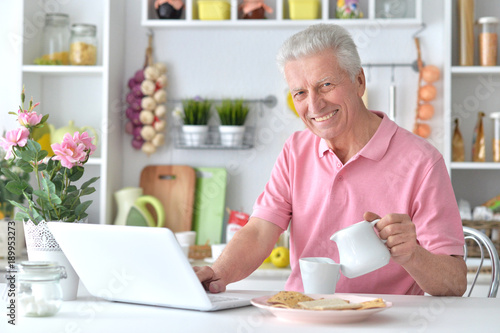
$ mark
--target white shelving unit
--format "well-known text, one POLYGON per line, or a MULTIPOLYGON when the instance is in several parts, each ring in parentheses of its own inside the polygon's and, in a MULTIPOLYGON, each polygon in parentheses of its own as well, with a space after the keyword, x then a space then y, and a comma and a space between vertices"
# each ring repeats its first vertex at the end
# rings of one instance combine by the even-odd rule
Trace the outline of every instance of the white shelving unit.
POLYGON ((95 176, 101 177, 95 187, 97 191, 83 200, 94 200, 89 209, 89 223, 112 223, 112 193, 119 189, 121 181, 121 141, 122 136, 121 117, 123 118, 121 89, 124 81, 122 77, 123 67, 124 20, 125 16, 123 3, 119 0, 96 0, 55 2, 51 3, 34 0, 24 0, 23 7, 23 37, 21 79, 26 88, 27 99, 33 96, 34 100, 41 103, 37 111, 50 115, 48 122, 56 128, 67 126, 72 119, 78 127, 91 126, 98 132, 98 147, 96 152, 87 163, 83 181, 95 176), (42 30, 46 12, 57 12, 69 14, 70 23, 87 23, 97 25, 98 54, 96 66, 54 66, 34 65, 34 60, 40 56, 42 30))
MULTIPOLYGON (((500 66, 484 67, 478 65, 478 51, 477 28, 475 35, 475 66, 459 66, 458 54, 459 54, 458 36, 457 7, 456 1, 445 1, 445 37, 446 49, 444 73, 444 92, 445 118, 444 129, 445 157, 449 170, 457 199, 462 198, 469 201, 473 207, 479 205, 500 193, 500 163, 492 162, 492 124, 489 118, 490 113, 500 111, 500 66), (483 122, 485 134, 486 156, 486 162, 472 162, 472 139, 478 111, 486 112, 483 122), (454 121, 458 117, 465 146, 465 162, 453 162, 451 158, 454 121)), ((491 16, 500 17, 500 7, 498 2, 490 0, 475 1, 475 20, 483 16, 491 16)))
POLYGON ((197 0, 185 0, 185 7, 182 15, 180 19, 159 19, 153 5, 155 0, 142 0, 142 25, 146 27, 158 28, 165 27, 256 27, 305 26, 321 22, 329 21, 348 26, 381 26, 386 27, 409 26, 418 26, 422 24, 421 0, 404 0, 400 2, 402 6, 405 6, 405 15, 401 18, 387 18, 384 12, 384 0, 359 0, 359 9, 364 13, 364 17, 360 19, 335 19, 336 1, 332 0, 320 0, 320 18, 313 20, 291 20, 289 16, 288 0, 267 0, 265 3, 273 9, 273 13, 266 15, 267 19, 259 20, 253 20, 241 19, 238 14, 238 7, 244 1, 240 0, 227 0, 231 3, 230 20, 210 21, 203 21, 198 18, 197 0))

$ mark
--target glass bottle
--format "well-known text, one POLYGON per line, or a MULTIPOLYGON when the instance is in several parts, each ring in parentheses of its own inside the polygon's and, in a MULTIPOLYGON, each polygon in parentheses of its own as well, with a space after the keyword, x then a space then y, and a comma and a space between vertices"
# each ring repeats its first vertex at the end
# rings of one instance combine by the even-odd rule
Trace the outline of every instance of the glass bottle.
POLYGON ((70 57, 69 57, 71 65, 95 65, 97 57, 97 50, 96 27, 95 25, 85 24, 73 24, 71 28, 70 49, 70 57))
POLYGON ((70 35, 69 28, 69 17, 67 14, 57 13, 48 13, 45 17, 45 24, 43 29, 42 48, 42 56, 43 64, 64 65, 68 65, 69 63, 68 55, 69 49, 69 39, 70 35))
POLYGON ((497 66, 497 44, 498 46, 497 28, 499 21, 496 17, 482 17, 478 19, 478 23, 481 27, 481 31, 479 34, 479 62, 481 66, 497 66))
POLYGON ((500 112, 495 112, 490 114, 490 117, 493 121, 493 130, 492 147, 493 161, 496 162, 500 162, 500 112))
POLYGON ((63 294, 59 279, 67 277, 64 267, 60 266, 55 262, 39 261, 24 261, 14 266, 17 277, 17 302, 19 311, 21 316, 42 317, 53 316, 58 312, 62 304, 63 298, 63 294))

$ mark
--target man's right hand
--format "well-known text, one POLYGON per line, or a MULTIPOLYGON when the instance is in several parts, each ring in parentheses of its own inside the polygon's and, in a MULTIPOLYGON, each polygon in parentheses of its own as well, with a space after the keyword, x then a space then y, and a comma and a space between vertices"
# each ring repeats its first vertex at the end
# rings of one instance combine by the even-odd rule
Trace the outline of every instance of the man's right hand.
POLYGON ((212 293, 218 293, 226 291, 226 285, 210 266, 194 266, 193 268, 198 278, 203 285, 204 289, 212 293))

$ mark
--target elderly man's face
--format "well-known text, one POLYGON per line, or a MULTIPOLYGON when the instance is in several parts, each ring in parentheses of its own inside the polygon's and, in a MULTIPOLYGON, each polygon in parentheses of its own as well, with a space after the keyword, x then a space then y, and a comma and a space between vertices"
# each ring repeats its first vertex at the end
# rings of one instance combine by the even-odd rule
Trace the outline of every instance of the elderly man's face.
POLYGON ((308 128, 316 135, 328 141, 334 142, 343 138, 348 140, 350 132, 354 125, 358 109, 363 106, 361 98, 365 88, 365 80, 362 70, 353 83, 346 72, 340 69, 332 52, 328 50, 312 56, 290 61, 285 66, 285 76, 289 86, 297 112, 308 128))

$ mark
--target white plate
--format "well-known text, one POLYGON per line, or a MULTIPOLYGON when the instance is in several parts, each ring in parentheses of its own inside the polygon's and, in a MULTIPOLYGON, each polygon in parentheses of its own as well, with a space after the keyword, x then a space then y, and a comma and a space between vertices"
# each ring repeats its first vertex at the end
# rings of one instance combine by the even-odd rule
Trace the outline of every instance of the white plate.
MULTIPOLYGON (((254 306, 268 310, 275 316, 280 319, 288 321, 318 323, 344 323, 359 322, 364 320, 376 313, 392 307, 392 303, 384 300, 386 304, 386 308, 379 308, 360 310, 330 310, 320 311, 296 309, 279 308, 270 306, 266 301, 273 295, 269 295, 252 299, 251 302, 254 306)), ((314 294, 309 296, 316 299, 323 298, 339 298, 350 301, 352 303, 358 303, 373 300, 377 298, 344 294, 340 295, 328 295, 314 294)))
POLYGON ((216 259, 212 258, 204 258, 204 260, 205 262, 210 264, 214 263, 216 259))

